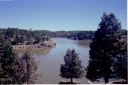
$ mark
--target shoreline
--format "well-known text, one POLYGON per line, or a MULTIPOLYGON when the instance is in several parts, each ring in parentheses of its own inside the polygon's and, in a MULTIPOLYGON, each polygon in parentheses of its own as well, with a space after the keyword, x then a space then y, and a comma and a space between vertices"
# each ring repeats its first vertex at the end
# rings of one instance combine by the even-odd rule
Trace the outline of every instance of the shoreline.
POLYGON ((55 44, 44 46, 38 44, 34 44, 32 45, 12 45, 13 49, 38 49, 51 48, 57 46, 55 44))

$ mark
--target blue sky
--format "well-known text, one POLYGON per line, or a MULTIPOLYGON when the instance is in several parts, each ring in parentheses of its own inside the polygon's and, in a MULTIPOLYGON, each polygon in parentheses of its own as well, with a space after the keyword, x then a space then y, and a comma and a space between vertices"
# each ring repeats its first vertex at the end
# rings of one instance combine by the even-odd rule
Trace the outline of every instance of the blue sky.
POLYGON ((34 31, 35 29, 42 30, 48 30, 53 31, 64 30, 68 31, 69 30, 96 30, 101 19, 100 19, 103 13, 104 12, 109 13, 113 12, 121 22, 122 26, 122 28, 127 28, 127 0, 0 0, 0 26, 1 28, 12 27, 16 27, 26 29, 32 28, 34 31))

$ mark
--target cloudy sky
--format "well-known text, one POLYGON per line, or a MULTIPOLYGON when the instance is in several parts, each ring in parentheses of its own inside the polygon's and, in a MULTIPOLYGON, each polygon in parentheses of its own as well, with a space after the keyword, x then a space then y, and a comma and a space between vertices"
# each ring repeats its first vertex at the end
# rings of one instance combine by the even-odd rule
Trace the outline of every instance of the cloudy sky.
POLYGON ((127 11, 127 0, 0 0, 0 26, 1 28, 12 27, 16 27, 26 29, 32 28, 33 30, 37 29, 40 30, 49 30, 53 31, 60 30, 96 30, 98 27, 99 22, 101 21, 100 17, 102 16, 103 12, 109 13, 113 12, 120 21, 121 21, 122 27, 126 29, 127 11))

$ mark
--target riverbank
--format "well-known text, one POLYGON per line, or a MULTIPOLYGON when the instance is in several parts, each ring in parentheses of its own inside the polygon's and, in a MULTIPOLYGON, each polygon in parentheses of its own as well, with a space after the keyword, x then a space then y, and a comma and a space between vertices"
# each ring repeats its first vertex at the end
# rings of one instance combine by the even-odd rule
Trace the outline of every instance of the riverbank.
POLYGON ((52 42, 44 41, 46 42, 36 44, 28 45, 13 45, 13 48, 16 49, 29 49, 27 48, 32 49, 39 48, 37 49, 42 48, 51 48, 56 46, 56 43, 52 42))

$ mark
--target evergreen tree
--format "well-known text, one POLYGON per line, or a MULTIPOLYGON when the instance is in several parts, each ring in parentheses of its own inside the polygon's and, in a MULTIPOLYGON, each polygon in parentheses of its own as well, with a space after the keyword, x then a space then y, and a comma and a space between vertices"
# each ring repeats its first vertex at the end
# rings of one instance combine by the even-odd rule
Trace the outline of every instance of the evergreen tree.
POLYGON ((7 84, 16 83, 15 75, 16 71, 16 64, 17 60, 16 56, 13 51, 11 44, 7 41, 4 40, 3 37, 0 36, 0 83, 3 84, 7 84))
POLYGON ((32 57, 30 53, 27 51, 23 54, 24 55, 20 57, 19 62, 19 67, 20 65, 19 70, 20 75, 16 77, 20 78, 19 79, 19 82, 23 83, 21 82, 29 84, 31 83, 35 83, 35 79, 36 81, 38 74, 37 76, 36 70, 37 72, 37 63, 34 57, 32 57))
POLYGON ((81 64, 81 60, 79 58, 78 53, 76 53, 76 52, 73 48, 73 50, 68 49, 65 56, 64 55, 64 59, 65 63, 61 65, 60 72, 60 76, 63 78, 71 79, 71 83, 73 83, 73 78, 81 78, 85 76, 85 71, 82 65, 81 64))
MULTIPOLYGON (((91 80, 94 81, 97 79, 102 78, 104 78, 105 83, 108 83, 109 82, 109 78, 116 78, 115 73, 116 74, 120 74, 116 72, 116 73, 114 72, 114 68, 113 68, 115 65, 115 60, 117 60, 117 56, 122 53, 122 51, 118 49, 126 48, 126 46, 124 47, 120 44, 119 39, 120 41, 119 33, 121 29, 121 25, 117 18, 112 13, 108 15, 104 13, 102 18, 100 19, 102 19, 99 25, 99 29, 96 31, 94 36, 93 41, 90 45, 90 53, 89 51, 90 55, 89 66, 87 68, 87 72, 86 77, 91 80), (119 46, 122 46, 122 48, 119 48, 119 46)), ((125 51, 126 53, 126 50, 125 51)))

